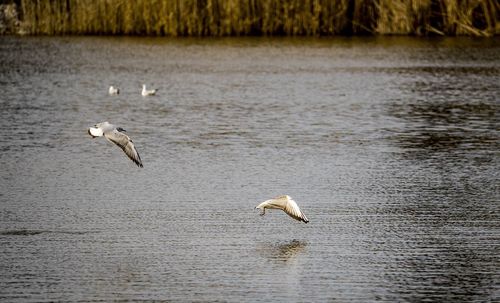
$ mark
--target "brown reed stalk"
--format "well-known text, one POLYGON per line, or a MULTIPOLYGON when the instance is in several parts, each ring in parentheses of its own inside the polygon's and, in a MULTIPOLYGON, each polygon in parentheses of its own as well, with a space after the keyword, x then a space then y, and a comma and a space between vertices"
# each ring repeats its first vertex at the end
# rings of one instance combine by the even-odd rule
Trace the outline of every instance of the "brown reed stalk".
POLYGON ((421 35, 437 34, 450 35, 491 36, 500 33, 500 3, 496 0, 287 0, 160 0, 21 0, 20 13, 23 19, 24 30, 33 34, 110 34, 172 36, 224 36, 247 35, 323 35, 388 34, 421 35))

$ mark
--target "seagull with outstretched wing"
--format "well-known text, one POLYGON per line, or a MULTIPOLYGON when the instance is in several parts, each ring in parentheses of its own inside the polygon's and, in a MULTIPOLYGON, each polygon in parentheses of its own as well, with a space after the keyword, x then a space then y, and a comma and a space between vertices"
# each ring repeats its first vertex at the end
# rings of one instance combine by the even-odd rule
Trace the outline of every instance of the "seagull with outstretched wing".
POLYGON ((88 133, 92 138, 104 136, 107 140, 119 146, 132 161, 139 167, 143 167, 141 159, 134 145, 132 140, 124 133, 125 131, 123 128, 115 126, 106 121, 101 123, 96 124, 95 126, 88 129, 88 133))
POLYGON ((265 208, 272 209, 278 209, 282 210, 291 217, 295 219, 303 222, 308 223, 309 221, 305 215, 298 206, 296 202, 288 195, 283 195, 272 199, 264 201, 254 208, 263 210, 260 215, 265 215, 265 208))

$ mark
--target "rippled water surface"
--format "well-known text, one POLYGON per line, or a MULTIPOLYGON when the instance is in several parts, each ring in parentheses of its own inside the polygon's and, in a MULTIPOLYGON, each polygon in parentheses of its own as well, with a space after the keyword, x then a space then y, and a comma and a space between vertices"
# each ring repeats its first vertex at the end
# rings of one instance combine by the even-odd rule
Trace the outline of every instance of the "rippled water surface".
POLYGON ((164 39, 85 37, 0 37, 0 300, 10 302, 75 300, 92 301, 131 300, 269 302, 398 301, 491 302, 500 300, 500 40, 379 38, 293 39, 164 39), (144 163, 143 170, 127 159, 120 149, 102 138, 92 139, 85 133, 88 126, 106 120, 125 128, 134 141, 144 163), (311 221, 305 225, 278 211, 269 211, 262 218, 254 208, 258 203, 281 194, 293 196, 311 221), (143 83, 160 89, 156 97, 144 98, 139 94, 143 83), (109 97, 107 90, 110 85, 119 86, 122 94, 109 97))

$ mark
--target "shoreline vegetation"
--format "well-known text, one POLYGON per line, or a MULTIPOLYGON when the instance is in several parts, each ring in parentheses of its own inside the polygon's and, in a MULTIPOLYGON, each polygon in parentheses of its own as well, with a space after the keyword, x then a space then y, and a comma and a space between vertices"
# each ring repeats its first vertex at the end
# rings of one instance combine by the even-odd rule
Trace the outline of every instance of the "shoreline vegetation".
POLYGON ((275 0, 78 0, 0 0, 0 34, 59 35, 140 35, 163 36, 294 36, 373 35, 405 35, 426 36, 431 35, 488 37, 500 34, 500 1, 496 0, 293 0, 289 1, 275 0))

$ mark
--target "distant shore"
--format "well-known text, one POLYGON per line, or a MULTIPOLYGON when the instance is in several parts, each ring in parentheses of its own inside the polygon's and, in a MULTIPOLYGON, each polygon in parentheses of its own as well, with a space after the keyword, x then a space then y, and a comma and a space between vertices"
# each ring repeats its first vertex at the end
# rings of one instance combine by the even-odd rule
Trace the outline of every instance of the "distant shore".
POLYGON ((488 37, 500 35, 500 2, 496 0, 467 1, 453 0, 424 0, 420 1, 404 0, 294 0, 290 1, 272 0, 170 0, 163 1, 129 0, 110 0, 104 1, 70 0, 34 1, 12 0, 0 5, 0 34, 58 35, 126 35, 175 36, 315 36, 352 35, 405 35, 426 36, 431 35, 488 37))

